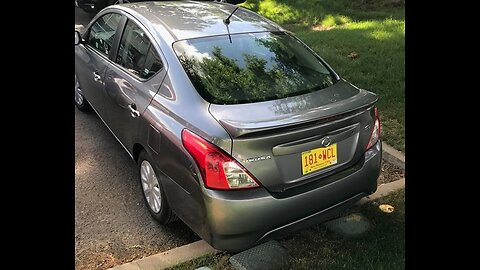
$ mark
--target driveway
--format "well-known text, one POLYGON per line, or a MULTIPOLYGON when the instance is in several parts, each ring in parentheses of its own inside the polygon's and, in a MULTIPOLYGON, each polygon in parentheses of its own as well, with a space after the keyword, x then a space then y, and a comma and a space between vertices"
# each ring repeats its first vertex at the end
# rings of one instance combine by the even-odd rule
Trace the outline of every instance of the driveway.
MULTIPOLYGON (((95 113, 85 114, 74 108, 72 97, 72 109, 75 113, 75 269, 105 269, 129 261, 199 240, 198 236, 194 233, 182 222, 178 221, 166 226, 159 225, 151 218, 143 201, 136 165, 95 113)), ((80 9, 76 9, 76 24, 86 24, 91 17, 80 9)))

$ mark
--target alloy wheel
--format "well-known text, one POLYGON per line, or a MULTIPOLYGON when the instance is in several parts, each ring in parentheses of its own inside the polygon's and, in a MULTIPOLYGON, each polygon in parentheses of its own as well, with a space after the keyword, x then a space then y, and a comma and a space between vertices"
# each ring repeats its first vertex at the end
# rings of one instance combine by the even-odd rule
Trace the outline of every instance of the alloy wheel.
POLYGON ((156 175, 151 164, 147 160, 143 160, 141 164, 140 170, 141 182, 145 198, 149 206, 154 213, 159 213, 161 208, 161 195, 160 186, 156 175))

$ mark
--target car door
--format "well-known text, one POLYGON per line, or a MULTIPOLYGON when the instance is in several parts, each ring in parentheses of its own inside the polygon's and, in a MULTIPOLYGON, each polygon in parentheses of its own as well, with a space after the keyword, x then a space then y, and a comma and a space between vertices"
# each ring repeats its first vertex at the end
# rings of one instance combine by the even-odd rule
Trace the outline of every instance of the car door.
POLYGON ((108 13, 101 16, 88 28, 84 37, 85 39, 83 43, 76 47, 75 60, 76 74, 85 97, 93 107, 102 119, 106 119, 106 109, 104 106, 105 93, 104 95, 104 77, 109 64, 109 59, 114 49, 115 39, 118 29, 121 24, 122 15, 115 13, 108 13))
POLYGON ((166 74, 166 69, 158 51, 152 42, 153 38, 148 33, 138 22, 128 19, 121 37, 118 48, 118 52, 114 58, 114 62, 108 69, 105 75, 105 85, 106 97, 105 104, 108 110, 108 120, 110 128, 128 151, 132 149, 135 137, 138 130, 139 118, 149 104, 151 100, 158 90, 166 74))

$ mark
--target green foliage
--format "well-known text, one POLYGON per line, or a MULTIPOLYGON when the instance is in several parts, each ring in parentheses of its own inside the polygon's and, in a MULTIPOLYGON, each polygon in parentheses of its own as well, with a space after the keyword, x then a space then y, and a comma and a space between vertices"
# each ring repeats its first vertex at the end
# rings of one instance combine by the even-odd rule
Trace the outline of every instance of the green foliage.
POLYGON ((350 22, 351 20, 349 17, 340 15, 335 15, 327 14, 329 15, 325 15, 324 19, 322 20, 320 24, 323 26, 331 27, 332 26, 341 25, 350 22))
POLYGON ((280 24, 297 24, 312 25, 320 23, 327 23, 331 25, 341 25, 347 22, 390 17, 400 19, 404 18, 404 2, 395 0, 294 0, 248 0, 240 5, 252 10, 280 24))

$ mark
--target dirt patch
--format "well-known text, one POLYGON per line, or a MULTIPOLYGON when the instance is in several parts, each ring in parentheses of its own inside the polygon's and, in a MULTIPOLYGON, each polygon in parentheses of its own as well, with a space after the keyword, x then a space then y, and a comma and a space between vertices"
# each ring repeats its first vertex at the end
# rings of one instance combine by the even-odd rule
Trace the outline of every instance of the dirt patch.
POLYGON ((321 24, 317 24, 313 26, 312 27, 311 29, 315 31, 323 31, 330 30, 334 28, 334 26, 325 26, 321 24))
POLYGON ((94 269, 95 270, 103 270, 139 259, 147 257, 151 255, 156 254, 164 250, 159 250, 159 248, 153 245, 136 245, 128 247, 121 243, 114 241, 105 241, 102 243, 98 243, 95 249, 82 250, 76 254, 75 269, 80 270, 94 269))
POLYGON ((378 179, 378 185, 379 185, 395 181, 400 179, 404 177, 404 170, 394 165, 383 160, 382 162, 381 171, 380 175, 378 179))
POLYGON ((80 264, 76 264, 76 269, 78 270, 95 269, 106 269, 128 262, 128 260, 124 260, 116 258, 111 254, 109 253, 103 252, 99 252, 97 253, 92 253, 87 256, 84 260, 83 264, 79 265, 80 264))

